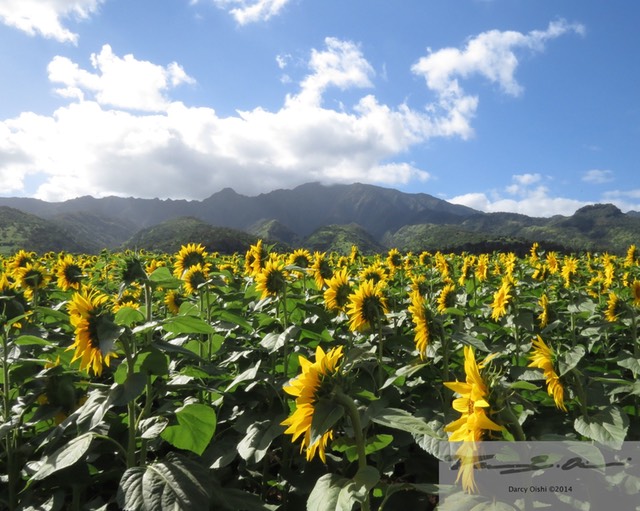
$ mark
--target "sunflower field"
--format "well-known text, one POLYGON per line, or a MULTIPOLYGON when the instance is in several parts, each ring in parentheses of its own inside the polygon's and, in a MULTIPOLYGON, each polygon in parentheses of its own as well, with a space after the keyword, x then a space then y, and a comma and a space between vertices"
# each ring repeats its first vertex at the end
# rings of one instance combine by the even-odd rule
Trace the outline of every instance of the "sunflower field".
MULTIPOLYGON (((104 251, 96 256, 21 251, 0 259, 0 414, 0 509, 79 510, 353 510, 436 509, 442 488, 438 475, 439 464, 448 457, 450 442, 458 443, 460 499, 454 509, 499 509, 476 493, 473 463, 464 463, 480 442, 581 440, 621 448, 624 442, 640 440, 640 341, 637 334, 640 309, 640 255, 632 245, 625 255, 547 253, 534 244, 526 258, 509 253, 480 254, 401 253, 394 249, 375 256, 316 253, 301 249, 282 254, 259 242, 244 254, 220 255, 192 242, 173 254, 104 251)), ((625 482, 630 491, 640 492, 640 481, 629 475, 625 482)))

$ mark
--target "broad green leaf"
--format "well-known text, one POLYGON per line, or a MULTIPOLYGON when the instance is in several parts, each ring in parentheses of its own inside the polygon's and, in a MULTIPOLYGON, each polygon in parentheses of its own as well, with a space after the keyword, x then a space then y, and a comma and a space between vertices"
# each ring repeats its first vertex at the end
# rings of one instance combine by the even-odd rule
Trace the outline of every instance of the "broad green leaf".
POLYGON ((527 390, 534 391, 539 389, 540 387, 527 381, 517 381, 509 385, 510 388, 513 389, 527 390))
POLYGON ((338 496, 338 500, 336 504, 336 509, 346 509, 351 510, 353 506, 356 502, 363 502, 371 489, 376 485, 380 478, 378 470, 370 466, 365 466, 357 472, 353 479, 348 481, 341 490, 338 496))
POLYGON ((269 353, 273 353, 281 348, 288 342, 297 338, 300 330, 297 326, 289 326, 284 332, 278 333, 273 332, 268 334, 261 340, 260 345, 269 351, 269 353))
POLYGON ((136 360, 136 364, 135 368, 140 370, 141 372, 152 375, 165 375, 169 373, 168 360, 166 355, 156 348, 152 346, 150 346, 139 352, 136 360))
POLYGON ((215 431, 217 420, 216 414, 213 408, 203 404, 193 403, 184 406, 176 411, 175 413, 178 424, 166 427, 161 433, 161 437, 175 447, 191 451, 200 456, 209 444, 215 431))
POLYGON ((629 425, 629 421, 627 415, 618 407, 614 405, 610 405, 599 409, 597 413, 588 417, 580 416, 574 422, 574 428, 580 434, 591 439, 616 449, 620 449, 626 437, 626 433, 629 425))
POLYGON ((225 309, 221 309, 213 314, 213 318, 226 322, 234 324, 239 326, 249 332, 253 331, 253 325, 242 316, 240 315, 225 309))
POLYGON ((108 316, 100 316, 97 321, 97 334, 100 350, 104 353, 109 353, 114 351, 116 341, 124 331, 124 327, 122 327, 113 322, 108 316))
POLYGON ((152 439, 158 437, 167 426, 169 421, 164 417, 160 417, 156 416, 140 421, 139 428, 141 432, 141 438, 146 439, 152 439))
POLYGON ((378 424, 395 429, 397 429, 418 435, 427 435, 438 438, 440 437, 425 420, 414 416, 405 410, 393 408, 387 408, 374 412, 369 419, 378 424))
POLYGON ((123 406, 141 395, 145 388, 146 384, 146 376, 140 372, 136 372, 128 375, 123 384, 116 384, 114 388, 110 391, 113 395, 111 398, 114 406, 123 406))
POLYGON ((127 469, 121 478, 117 494, 117 501, 120 507, 126 511, 185 510, 210 509, 210 494, 208 490, 210 484, 208 471, 195 462, 171 452, 166 459, 152 463, 144 467, 136 467, 127 469))
MULTIPOLYGON (((331 449, 337 452, 343 452, 350 463, 358 459, 357 446, 353 440, 343 437, 335 440, 331 443, 331 449)), ((383 449, 389 445, 393 440, 393 436, 386 434, 378 434, 366 439, 365 446, 365 454, 368 455, 383 449)))
POLYGON ((87 433, 75 438, 46 458, 35 474, 30 479, 34 481, 41 480, 58 471, 71 466, 83 458, 88 450, 94 437, 93 433, 87 433))
POLYGON ((252 460, 257 463, 264 458, 272 441, 284 432, 285 428, 280 425, 282 418, 275 420, 267 420, 254 423, 250 425, 245 436, 237 446, 237 451, 244 460, 252 460))
POLYGON ((149 275, 149 279, 154 285, 162 287, 166 289, 175 289, 179 287, 182 283, 182 281, 171 274, 170 270, 165 266, 157 268, 154 272, 149 275))
POLYGON ((640 373, 640 359, 634 357, 625 350, 621 355, 617 363, 619 366, 623 367, 632 371, 634 378, 640 373))
POLYGON ((144 321, 145 317, 143 313, 139 310, 130 306, 126 306, 121 308, 116 312, 114 320, 117 325, 129 327, 136 323, 140 323, 144 321))
POLYGON ((208 323, 199 317, 195 316, 186 316, 178 315, 169 317, 162 322, 162 326, 165 331, 175 334, 210 334, 215 333, 215 329, 208 323))
POLYGON ((240 383, 250 380, 253 381, 256 376, 261 363, 261 361, 258 361, 255 366, 251 367, 243 372, 236 376, 230 384, 229 384, 225 390, 225 392, 229 392, 233 388, 240 383))
POLYGON ((317 480, 315 485, 308 498, 307 503, 307 511, 351 511, 351 507, 338 507, 338 501, 340 493, 349 480, 334 474, 329 473, 324 475, 317 480))
POLYGON ((558 361, 559 375, 561 376, 567 373, 576 366, 584 356, 586 351, 584 347, 580 345, 577 345, 570 350, 566 351, 559 356, 558 361))
POLYGON ((21 346, 26 345, 32 345, 47 346, 52 344, 51 341, 32 335, 21 335, 13 341, 17 345, 21 346))
POLYGON ((345 410, 343 406, 325 398, 320 398, 315 405, 311 424, 309 445, 313 445, 339 421, 343 417, 345 410))

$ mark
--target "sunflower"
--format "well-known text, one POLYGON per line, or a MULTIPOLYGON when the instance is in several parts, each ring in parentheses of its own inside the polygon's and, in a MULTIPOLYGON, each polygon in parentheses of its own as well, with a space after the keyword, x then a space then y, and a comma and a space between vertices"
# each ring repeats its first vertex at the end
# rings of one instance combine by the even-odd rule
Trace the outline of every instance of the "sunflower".
POLYGON ((414 337, 415 344, 422 360, 426 358, 427 347, 429 342, 430 334, 425 305, 425 301, 423 296, 419 289, 415 289, 410 294, 410 300, 411 302, 408 308, 408 312, 411 314, 412 320, 415 326, 414 331, 415 332, 414 337))
POLYGON ((267 250, 263 246, 263 242, 261 239, 257 241, 255 245, 251 245, 245 255, 244 266, 245 274, 251 276, 257 276, 262 270, 267 259, 268 254, 267 250))
POLYGON ((286 275, 284 268, 284 263, 278 259, 270 259, 262 270, 256 275, 256 290, 262 293, 261 298, 264 299, 270 296, 277 296, 281 294, 285 291, 287 282, 286 275))
POLYGON ((486 358, 484 362, 477 365, 473 348, 469 346, 464 346, 464 366, 466 378, 466 382, 444 382, 445 386, 459 395, 453 402, 453 409, 461 413, 461 417, 445 426, 445 431, 450 433, 449 442, 457 442, 472 443, 458 449, 457 455, 461 458, 461 467, 456 482, 461 479, 465 491, 472 492, 476 490, 473 474, 473 465, 469 458, 470 453, 475 453, 475 442, 480 441, 485 430, 498 431, 504 430, 503 426, 497 424, 489 418, 490 406, 488 400, 489 390, 479 371, 493 358, 493 354, 486 358))
POLYGON ((316 349, 316 358, 314 363, 299 355, 302 373, 283 386, 284 391, 295 397, 296 410, 280 424, 287 427, 284 434, 291 434, 293 443, 302 435, 301 452, 306 451, 306 460, 311 461, 317 453, 322 461, 326 463, 325 451, 327 444, 333 437, 333 433, 331 429, 325 432, 311 445, 311 428, 316 405, 322 396, 327 393, 327 387, 330 383, 333 376, 338 372, 340 359, 343 355, 341 346, 332 349, 326 354, 319 345, 316 349))
POLYGON ((544 370, 543 374, 547 385, 548 394, 553 397, 556 407, 566 412, 567 410, 564 404, 564 389, 561 383, 558 375, 554 369, 553 362, 555 355, 552 349, 546 345, 541 337, 537 335, 537 340, 533 341, 534 350, 530 357, 531 362, 527 367, 534 367, 544 370))
POLYGON ((80 263, 76 261, 72 255, 67 254, 60 257, 56 266, 55 272, 57 279, 57 284, 60 289, 64 291, 75 290, 76 292, 80 288, 82 281, 86 276, 83 268, 80 263))
POLYGON ((557 255, 555 252, 549 252, 546 256, 546 264, 550 274, 554 274, 558 272, 559 270, 559 263, 557 255))
POLYGON ((306 249, 295 249, 289 256, 287 264, 297 266, 301 268, 307 268, 311 265, 312 259, 310 252, 306 249))
POLYGON ((35 253, 26 251, 21 249, 13 255, 11 259, 9 260, 7 269, 11 271, 15 271, 19 268, 23 267, 28 263, 33 262, 35 257, 35 253))
POLYGON ((332 278, 334 272, 329 262, 326 257, 326 254, 321 252, 315 252, 313 258, 312 272, 318 289, 321 290, 325 287, 328 279, 332 278))
POLYGON ((615 292, 611 291, 609 294, 607 304, 607 308, 605 312, 605 318, 610 322, 616 322, 618 318, 622 311, 622 303, 619 297, 615 292))
POLYGON ((477 259, 475 270, 475 275, 479 282, 483 282, 483 281, 487 280, 488 276, 489 264, 489 254, 481 254, 477 259))
POLYGON ((375 263, 362 269, 358 276, 361 281, 365 281, 370 280, 375 284, 386 281, 387 276, 384 268, 379 263, 375 263))
POLYGON ((38 261, 32 262, 30 261, 14 270, 13 275, 18 286, 24 290, 25 297, 32 298, 37 291, 45 287, 50 280, 50 276, 44 267, 38 261))
POLYGON ((636 263, 637 250, 636 245, 632 244, 628 248, 625 259, 624 265, 627 266, 634 266, 636 263))
POLYGON ((184 273, 182 277, 184 284, 184 288, 187 294, 191 295, 197 293, 201 286, 209 280, 209 265, 197 263, 188 268, 184 273))
POLYGON ((537 317, 539 321, 540 328, 543 328, 547 326, 549 318, 549 308, 548 310, 549 301, 547 295, 543 294, 539 299, 538 303, 541 308, 541 312, 537 317))
POLYGON ((632 297, 633 299, 633 303, 636 307, 640 307, 640 281, 636 280, 634 280, 630 285, 632 297))
POLYGON ((475 262, 475 256, 471 255, 464 256, 464 258, 459 279, 458 282, 459 286, 464 286, 466 281, 471 275, 471 269, 475 262))
POLYGON ((403 257, 397 248, 393 248, 388 251, 386 262, 387 266, 389 269, 391 274, 394 274, 397 270, 401 269, 404 265, 403 257))
POLYGON ((201 244, 189 243, 187 245, 183 245, 176 256, 174 267, 174 275, 178 278, 182 278, 186 271, 199 263, 203 269, 208 265, 206 262, 207 253, 204 247, 201 244))
POLYGON ((110 358, 118 356, 110 349, 104 349, 100 337, 104 336, 106 331, 110 338, 114 330, 113 315, 106 305, 110 298, 94 289, 85 288, 75 293, 68 305, 70 321, 75 330, 75 341, 67 350, 75 350, 71 363, 80 359, 80 369, 94 372, 98 376, 102 375, 103 366, 109 366, 110 358))
POLYGON ((571 286, 572 279, 577 272, 578 266, 578 261, 576 257, 570 256, 565 256, 563 261, 563 265, 561 270, 561 274, 564 280, 564 284, 567 289, 571 286))
POLYGON ((437 310, 440 314, 444 314, 447 308, 455 306, 455 285, 450 283, 444 286, 437 298, 437 310))
POLYGON ((507 308, 510 298, 512 298, 511 291, 511 283, 509 279, 504 278, 501 287, 495 292, 493 301, 491 305, 492 311, 491 318, 497 321, 507 313, 507 308))
POLYGON ((326 308, 332 311, 344 311, 349 301, 349 297, 352 292, 352 287, 350 283, 347 269, 344 268, 337 272, 326 282, 327 288, 324 292, 324 299, 326 308))
POLYGON ((356 291, 350 295, 347 307, 347 313, 349 317, 349 326, 352 331, 362 331, 373 326, 388 312, 387 300, 383 292, 384 286, 383 282, 374 283, 372 280, 365 280, 356 291))
POLYGON ((169 312, 175 315, 179 313, 180 307, 186 300, 185 296, 177 290, 171 290, 166 293, 164 298, 164 302, 169 312))

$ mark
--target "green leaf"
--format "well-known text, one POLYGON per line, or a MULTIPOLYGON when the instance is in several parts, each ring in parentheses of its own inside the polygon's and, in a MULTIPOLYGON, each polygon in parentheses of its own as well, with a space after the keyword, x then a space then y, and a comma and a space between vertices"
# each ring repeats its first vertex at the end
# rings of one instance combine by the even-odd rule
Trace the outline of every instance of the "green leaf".
POLYGON ((518 382, 514 382, 508 386, 512 389, 528 390, 533 391, 539 390, 540 387, 527 381, 516 381, 518 382))
POLYGON ((334 474, 329 473, 324 475, 317 480, 315 485, 309 496, 307 503, 307 511, 351 511, 351 507, 338 507, 338 499, 343 487, 347 484, 349 480, 334 474))
POLYGON ((243 459, 247 461, 251 460, 257 463, 263 459, 272 441, 284 432, 285 428, 280 425, 281 419, 277 420, 267 420, 254 423, 248 427, 246 435, 237 446, 237 451, 243 459))
POLYGON ((138 371, 127 376, 123 384, 117 384, 112 388, 111 392, 113 395, 110 399, 115 406, 123 406, 141 395, 145 388, 146 384, 146 376, 138 371))
POLYGON ((428 435, 432 437, 440 438, 440 435, 423 419, 414 416, 402 409, 390 408, 386 408, 375 412, 370 416, 370 420, 378 424, 395 429, 397 429, 417 435, 428 435))
POLYGON ((365 466, 358 471, 352 480, 348 481, 341 490, 338 496, 338 500, 336 504, 336 509, 340 509, 351 510, 353 506, 356 502, 363 502, 371 489, 376 485, 380 478, 378 470, 370 466, 365 466))
POLYGON ((166 459, 150 464, 145 467, 135 467, 127 469, 121 478, 117 493, 117 501, 120 507, 126 511, 149 511, 161 509, 182 510, 209 509, 211 500, 208 488, 210 484, 208 471, 195 462, 174 453, 169 453, 166 459))
POLYGON ((210 407, 206 405, 197 403, 193 403, 184 406, 176 411, 175 413, 178 424, 166 427, 161 433, 161 437, 175 447, 191 451, 200 456, 209 444, 215 431, 217 420, 215 411, 210 407))
POLYGON ((120 336, 124 331, 124 327, 122 327, 113 322, 108 316, 100 316, 97 321, 97 334, 100 350, 104 353, 109 353, 114 351, 115 343, 120 336))
POLYGON ((32 345, 47 346, 52 344, 51 342, 45 339, 32 335, 22 335, 15 339, 14 343, 19 346, 26 345, 32 345))
MULTIPOLYGON (((349 462, 352 462, 358 459, 357 446, 353 440, 342 437, 332 442, 331 449, 337 452, 344 452, 349 462)), ((365 445, 365 454, 368 455, 383 449, 389 445, 393 440, 393 436, 386 434, 377 434, 377 435, 367 438, 365 445)))
POLYGON ((309 445, 313 445, 339 421, 343 417, 345 410, 343 406, 325 398, 320 398, 315 406, 311 424, 309 445))
POLYGON ((166 355, 156 348, 151 346, 138 353, 135 369, 138 369, 142 372, 151 375, 158 375, 160 376, 169 374, 168 360, 166 355))
POLYGON ((620 354, 620 358, 617 362, 618 365, 632 371, 634 378, 640 373, 640 359, 634 357, 626 351, 620 354))
POLYGON ((253 325, 242 316, 225 309, 221 309, 213 314, 214 318, 219 320, 237 325, 241 327, 247 331, 252 332, 253 330, 253 325))
POLYGON ((215 333, 215 329, 208 323, 202 319, 196 316, 188 316, 178 315, 169 317, 162 322, 162 326, 165 331, 176 334, 188 334, 192 333, 197 334, 210 334, 215 333))
POLYGON ((94 437, 93 433, 87 433, 75 438, 46 458, 43 463, 37 471, 31 478, 32 481, 41 480, 58 471, 71 466, 76 463, 84 457, 94 437))
POLYGON ((138 323, 142 322, 146 319, 143 313, 139 310, 129 306, 126 306, 121 308, 116 312, 114 320, 116 324, 127 327, 131 327, 134 323, 138 323))
POLYGON ((261 363, 261 361, 258 361, 255 366, 251 367, 238 375, 234 379, 227 387, 224 392, 229 392, 233 388, 240 383, 249 380, 254 381, 261 363))
POLYGON ((599 409, 597 413, 588 417, 580 416, 574 422, 574 428, 580 434, 591 439, 616 449, 620 449, 625 439, 629 423, 627 415, 618 407, 614 405, 610 405, 599 409))
POLYGON ((558 359, 559 377, 567 373, 576 366, 585 355, 585 349, 582 345, 577 345, 571 349, 561 354, 558 359))
POLYGON ((149 280, 154 283, 154 285, 168 289, 175 289, 179 287, 182 283, 182 281, 173 276, 170 271, 168 267, 164 266, 158 268, 152 273, 149 276, 149 280))

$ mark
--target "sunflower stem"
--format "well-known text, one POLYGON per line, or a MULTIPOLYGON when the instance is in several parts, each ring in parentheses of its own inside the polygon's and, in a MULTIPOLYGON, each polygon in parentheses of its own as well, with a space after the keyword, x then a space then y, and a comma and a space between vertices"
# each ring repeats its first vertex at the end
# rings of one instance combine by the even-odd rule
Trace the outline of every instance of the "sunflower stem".
MULTIPOLYGON (((366 469, 368 465, 366 459, 365 441, 361 424, 360 415, 354 400, 340 389, 336 389, 334 395, 337 403, 343 406, 349 416, 354 432, 354 438, 356 445, 358 457, 358 467, 359 471, 366 469)), ((364 511, 369 511, 370 507, 369 502, 369 494, 368 491, 361 505, 361 509, 364 511)))
MULTIPOLYGON (((10 377, 8 357, 9 356, 8 349, 8 330, 4 328, 1 336, 2 345, 3 397, 3 423, 10 423, 11 406, 10 397, 10 377)), ((14 463, 14 432, 12 431, 5 436, 5 444, 6 460, 8 483, 8 497, 9 509, 13 510, 17 507, 16 478, 14 463)))
POLYGON ((510 404, 508 400, 505 400, 505 406, 501 414, 504 417, 508 420, 509 424, 513 425, 514 431, 514 436, 517 441, 526 441, 526 436, 518 419, 512 409, 510 404))

